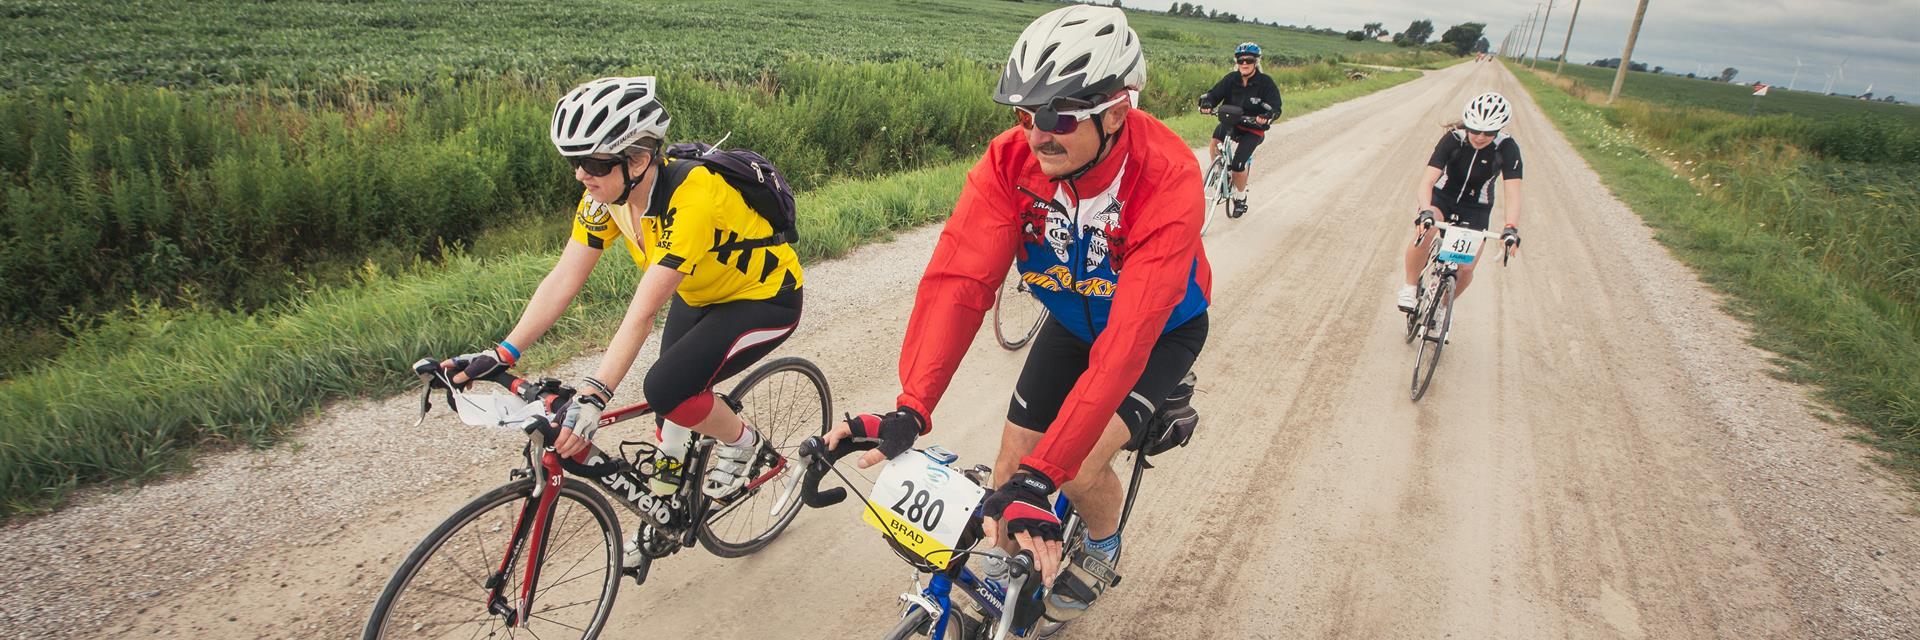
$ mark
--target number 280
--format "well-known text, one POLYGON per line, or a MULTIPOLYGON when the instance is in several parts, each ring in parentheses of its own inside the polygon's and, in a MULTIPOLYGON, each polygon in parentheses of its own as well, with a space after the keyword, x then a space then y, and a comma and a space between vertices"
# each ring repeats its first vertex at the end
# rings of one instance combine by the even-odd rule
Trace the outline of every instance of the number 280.
POLYGON ((931 531, 937 527, 945 511, 944 500, 935 499, 927 490, 917 488, 912 481, 901 481, 905 491, 898 501, 890 506, 891 510, 906 517, 911 522, 923 525, 925 530, 931 531))

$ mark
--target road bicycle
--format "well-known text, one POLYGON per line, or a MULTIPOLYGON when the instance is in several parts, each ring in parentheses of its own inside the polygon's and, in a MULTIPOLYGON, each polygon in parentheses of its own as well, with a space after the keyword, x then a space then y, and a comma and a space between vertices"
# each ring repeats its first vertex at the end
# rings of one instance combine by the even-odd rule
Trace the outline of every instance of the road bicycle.
MULTIPOLYGON (((1237 151, 1238 144, 1231 133, 1220 142, 1218 151, 1207 169, 1203 183, 1203 194, 1207 201, 1206 216, 1201 232, 1204 237, 1214 220, 1216 211, 1225 211, 1228 217, 1239 217, 1231 213, 1231 199, 1233 188, 1231 161, 1237 151)), ((1221 122, 1239 125, 1255 126, 1257 122, 1253 117, 1245 116, 1243 108, 1233 105, 1223 105, 1214 109, 1214 114, 1221 122)), ((1253 163, 1250 157, 1245 170, 1250 171, 1253 163)))
MULTIPOLYGON (((1045 604, 1050 591, 1040 585, 1031 551, 1023 551, 1005 560, 1010 580, 998 585, 968 567, 967 559, 988 553, 972 549, 985 537, 980 522, 993 471, 984 464, 961 469, 957 455, 936 445, 907 451, 887 462, 869 492, 862 495, 863 520, 878 529, 894 552, 915 570, 912 588, 898 597, 903 607, 898 620, 882 638, 900 640, 922 636, 937 640, 1005 640, 1009 638, 1048 637, 1069 620, 1052 620, 1045 604)), ((1189 443, 1198 415, 1176 420, 1164 408, 1152 418, 1139 439, 1128 446, 1132 471, 1118 528, 1124 532, 1144 471, 1153 467, 1148 458, 1189 443)), ((850 451, 827 452, 823 439, 815 437, 802 442, 798 456, 807 465, 801 486, 802 501, 811 507, 822 508, 840 503, 854 484, 832 464, 850 451), (848 486, 820 490, 819 483, 830 469, 848 486)), ((1063 492, 1052 506, 1065 531, 1061 567, 1051 591, 1065 594, 1076 602, 1092 602, 1097 592, 1065 568, 1086 542, 1085 524, 1063 492)), ((1117 572, 1106 583, 1120 584, 1117 572)))
MULTIPOLYGON (((1448 340, 1451 327, 1459 266, 1474 263, 1484 240, 1501 240, 1499 234, 1446 224, 1425 216, 1421 221, 1422 230, 1415 236, 1414 243, 1417 247, 1425 238, 1427 229, 1440 229, 1430 246, 1427 268, 1416 279, 1418 297, 1414 310, 1407 313, 1406 342, 1419 341, 1411 385, 1411 399, 1417 402, 1423 397, 1430 384, 1442 351, 1448 340)), ((1512 256, 1512 245, 1504 245, 1502 260, 1503 267, 1512 256)))
POLYGON ((1049 316, 1049 311, 1032 293, 1032 284, 1025 281, 1016 265, 998 290, 993 312, 995 336, 1001 347, 1008 350, 1018 350, 1029 342, 1037 333, 1049 316))
MULTIPOLYGON (((472 500, 430 532, 403 560, 380 595, 365 626, 362 638, 595 638, 602 632, 623 575, 643 585, 653 562, 697 543, 719 557, 740 557, 764 548, 790 524, 800 508, 798 465, 790 465, 802 438, 821 433, 830 425, 831 399, 824 373, 803 358, 776 358, 752 371, 721 398, 772 443, 775 454, 758 456, 749 467, 745 487, 719 498, 707 497, 701 487, 716 441, 692 434, 679 487, 662 496, 650 490, 661 450, 651 442, 622 441, 615 456, 594 446, 572 459, 562 459, 550 446, 574 390, 553 379, 529 381, 504 372, 483 380, 505 386, 513 395, 476 393, 457 388, 434 360, 420 360, 412 369, 425 381, 418 425, 423 423, 438 389, 466 425, 515 428, 527 434, 523 465, 509 472, 509 482, 472 500), (607 495, 639 517, 636 534, 623 542, 620 520, 607 495)), ((602 439, 611 425, 650 414, 654 409, 642 403, 607 411, 600 420, 602 439)))

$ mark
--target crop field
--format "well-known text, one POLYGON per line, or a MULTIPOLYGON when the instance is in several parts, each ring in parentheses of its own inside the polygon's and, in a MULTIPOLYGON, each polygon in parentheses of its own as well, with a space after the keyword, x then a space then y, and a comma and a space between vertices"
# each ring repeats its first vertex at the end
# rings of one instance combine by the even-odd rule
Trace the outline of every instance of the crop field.
MULTIPOLYGON (((1783 86, 1777 87, 1755 105, 1751 87, 1682 77, 1630 71, 1621 94, 1665 106, 1709 108, 1746 115, 1751 107, 1756 115, 1790 114, 1817 119, 1860 115, 1896 118, 1913 127, 1920 127, 1920 106, 1865 101, 1839 96, 1828 96, 1806 91, 1786 91, 1783 86)), ((1604 93, 1610 90, 1616 70, 1569 63, 1563 73, 1581 83, 1604 93)), ((1757 78, 1770 84, 1784 79, 1757 78)), ((1550 63, 1543 61, 1540 69, 1550 70, 1550 63)), ((1735 77, 1747 81, 1755 79, 1735 77)))
MULTIPOLYGON (((62 0, 0 0, 0 88, 41 86, 93 79, 175 86, 269 83, 279 86, 329 85, 344 79, 380 84, 517 71, 569 81, 624 72, 690 71, 709 77, 752 78, 779 61, 797 57, 817 61, 895 60, 1000 62, 1024 23, 1059 4, 994 0, 929 0, 914 2, 871 2, 852 0, 715 0, 668 2, 639 0, 346 2, 322 0, 267 2, 164 0, 137 4, 62 0)), ((1236 42, 1259 41, 1275 63, 1300 63, 1339 56, 1393 51, 1396 47, 1251 24, 1232 24, 1130 11, 1129 18, 1152 61, 1226 61, 1236 42)))

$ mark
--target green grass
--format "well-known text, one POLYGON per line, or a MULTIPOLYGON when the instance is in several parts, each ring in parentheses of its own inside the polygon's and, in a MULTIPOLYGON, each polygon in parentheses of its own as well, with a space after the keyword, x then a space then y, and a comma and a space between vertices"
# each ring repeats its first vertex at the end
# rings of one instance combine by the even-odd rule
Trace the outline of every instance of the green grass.
POLYGON ((1663 122, 1699 115, 1629 101, 1609 110, 1575 97, 1522 70, 1516 71, 1537 102, 1617 195, 1657 231, 1656 237, 1716 288, 1731 295, 1730 309, 1756 327, 1755 344, 1779 354, 1783 377, 1814 385, 1820 395, 1861 427, 1858 438, 1882 450, 1880 461, 1920 487, 1920 275, 1920 163, 1856 162, 1821 158, 1772 135, 1780 115, 1724 125, 1745 128, 1739 137, 1691 137, 1650 127, 1622 126, 1621 122, 1663 122))
MULTIPOLYGON (((1623 86, 1622 96, 1670 107, 1701 107, 1745 115, 1751 107, 1756 115, 1786 114, 1816 119, 1824 119, 1857 116, 1878 116, 1900 120, 1909 126, 1920 127, 1920 106, 1866 101, 1805 91, 1786 91, 1783 82, 1755 103, 1751 87, 1669 75, 1630 71, 1623 86)), ((1564 75, 1604 94, 1610 89, 1617 70, 1570 63, 1565 66, 1564 75)), ((1542 61, 1538 69, 1551 71, 1553 62, 1542 61)), ((1763 79, 1771 84, 1781 79, 1763 79)), ((1752 78, 1735 78, 1748 81, 1752 78)))
MULTIPOLYGON (((128 312, 88 333, 52 365, 0 385, 0 515, 49 509, 80 484, 117 480, 143 480, 182 467, 196 446, 225 443, 261 446, 272 442, 294 422, 330 399, 356 395, 394 393, 415 383, 405 369, 416 358, 462 353, 506 333, 554 259, 551 251, 482 258, 458 255, 396 275, 369 269, 352 286, 326 287, 257 314, 144 307, 128 312)), ((952 164, 871 181, 849 181, 800 196, 803 258, 815 262, 896 230, 944 218, 956 198, 967 164, 952 164)), ((530 349, 525 369, 535 369, 605 341, 623 313, 638 272, 622 250, 610 251, 548 341, 530 349)))
MULTIPOLYGON (((0 354, 0 379, 32 369, 108 314, 137 305, 245 310, 262 308, 316 287, 347 283, 366 262, 391 271, 439 255, 442 246, 469 248, 491 229, 572 204, 567 171, 546 145, 542 130, 553 98, 579 80, 607 74, 659 73, 680 140, 728 140, 773 158, 798 188, 940 164, 965 155, 1006 123, 1005 111, 988 101, 995 69, 1025 22, 1058 4, 970 0, 894 3, 782 0, 503 2, 439 1, 144 2, 139 4, 0 0, 0 213, 0 338, 19 347, 0 354), (635 38, 590 37, 609 23, 635 38)), ((1180 113, 1226 69, 1224 53, 1242 40, 1260 40, 1276 64, 1363 55, 1402 55, 1393 47, 1269 27, 1130 13, 1151 61, 1144 107, 1165 116, 1180 113)))
MULTIPOLYGON (((508 332, 563 240, 567 213, 555 212, 481 233, 471 251, 453 253, 440 263, 419 262, 399 271, 368 266, 349 283, 318 288, 254 313, 145 305, 106 316, 81 336, 67 353, 31 374, 0 383, 0 517, 53 509, 78 485, 146 480, 189 465, 192 452, 210 445, 266 446, 288 432, 290 425, 334 398, 397 392, 413 384, 404 367, 420 357, 465 352, 508 332)), ((907 228, 945 219, 973 158, 968 157, 934 167, 872 179, 848 179, 799 194, 802 258, 812 263, 907 228)), ((617 249, 610 253, 547 341, 530 348, 522 370, 535 371, 609 339, 637 276, 630 259, 617 249)), ((1345 83, 1324 79, 1322 71, 1304 70, 1291 79, 1303 87, 1288 94, 1288 117, 1418 77, 1416 73, 1378 74, 1365 81, 1345 83)), ((1212 122, 1197 114, 1174 119, 1180 129, 1212 122)))
MULTIPOLYGON (((625 71, 684 72, 739 79, 756 78, 765 68, 792 57, 823 61, 967 59, 985 63, 1002 63, 1023 25, 1060 4, 990 0, 917 0, 913 2, 873 2, 854 0, 704 0, 700 1, 588 0, 553 2, 546 0, 450 0, 351 2, 320 0, 250 2, 163 0, 135 4, 70 0, 5 0, 0 6, 0 89, 109 79, 167 86, 243 85, 260 82, 299 87, 336 85, 343 77, 379 87, 447 77, 490 76, 509 69, 570 80, 625 71)), ((1152 62, 1207 61, 1224 65, 1238 41, 1259 41, 1272 61, 1299 63, 1349 54, 1394 50, 1390 45, 1302 33, 1282 28, 1178 18, 1147 12, 1128 12, 1152 62)))

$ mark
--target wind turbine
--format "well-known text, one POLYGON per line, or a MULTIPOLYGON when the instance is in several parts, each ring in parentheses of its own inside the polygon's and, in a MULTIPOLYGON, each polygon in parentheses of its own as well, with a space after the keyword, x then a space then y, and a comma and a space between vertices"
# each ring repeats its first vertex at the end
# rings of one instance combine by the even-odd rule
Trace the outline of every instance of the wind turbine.
POLYGON ((1796 57, 1796 66, 1791 80, 1789 84, 1788 90, 1792 91, 1797 80, 1797 77, 1803 65, 1802 60, 1798 57, 1796 57))
POLYGON ((1827 75, 1828 80, 1823 90, 1824 95, 1833 95, 1833 86, 1836 80, 1844 80, 1844 66, 1851 57, 1846 57, 1837 65, 1834 72, 1829 72, 1827 75))

